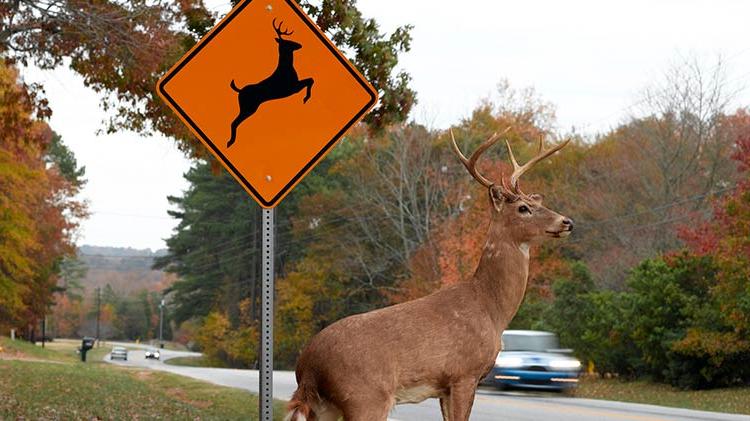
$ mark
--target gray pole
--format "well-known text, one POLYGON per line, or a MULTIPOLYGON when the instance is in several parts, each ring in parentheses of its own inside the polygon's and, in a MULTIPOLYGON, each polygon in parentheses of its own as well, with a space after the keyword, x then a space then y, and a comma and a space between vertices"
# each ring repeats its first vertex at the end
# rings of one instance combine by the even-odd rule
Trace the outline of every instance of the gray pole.
POLYGON ((274 287, 274 209, 263 209, 262 228, 262 304, 261 327, 261 353, 260 376, 260 420, 265 421, 272 421, 273 417, 272 397, 273 371, 273 309, 274 287))
POLYGON ((163 309, 165 304, 165 300, 163 299, 162 299, 159 306, 160 310, 159 329, 159 340, 160 348, 163 348, 162 331, 163 333, 163 309))
POLYGON ((101 296, 101 287, 97 287, 96 292, 97 290, 97 302, 96 325, 96 343, 98 347, 100 344, 100 318, 101 296))

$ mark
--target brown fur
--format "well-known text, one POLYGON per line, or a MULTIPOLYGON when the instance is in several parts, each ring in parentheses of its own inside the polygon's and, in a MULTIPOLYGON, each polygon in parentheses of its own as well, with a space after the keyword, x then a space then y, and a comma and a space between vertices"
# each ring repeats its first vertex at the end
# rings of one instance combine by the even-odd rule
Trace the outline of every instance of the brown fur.
POLYGON ((478 382, 490 371, 501 346, 500 336, 515 314, 522 301, 526 288, 529 261, 528 246, 548 237, 566 236, 572 228, 572 222, 542 206, 540 196, 510 195, 504 189, 491 185, 489 189, 492 214, 487 240, 476 272, 469 280, 438 291, 423 298, 343 319, 329 326, 314 337, 300 355, 296 372, 298 386, 289 409, 320 418, 336 419, 341 413, 346 421, 383 421, 401 396, 402 402, 417 402, 430 397, 439 398, 444 419, 452 421, 468 420, 478 382), (525 205, 532 213, 518 212, 525 205))

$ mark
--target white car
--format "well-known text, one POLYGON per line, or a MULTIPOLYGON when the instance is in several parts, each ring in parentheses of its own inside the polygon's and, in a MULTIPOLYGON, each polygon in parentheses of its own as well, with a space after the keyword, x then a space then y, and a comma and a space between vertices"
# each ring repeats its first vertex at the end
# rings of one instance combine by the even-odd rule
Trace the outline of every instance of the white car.
POLYGON ((145 351, 145 358, 148 359, 154 359, 159 360, 160 358, 160 353, 158 349, 152 348, 150 348, 145 351))
POLYGON ((121 360, 127 361, 127 357, 128 353, 127 349, 124 347, 116 346, 112 348, 112 350, 110 354, 110 360, 119 359, 123 359, 121 360))

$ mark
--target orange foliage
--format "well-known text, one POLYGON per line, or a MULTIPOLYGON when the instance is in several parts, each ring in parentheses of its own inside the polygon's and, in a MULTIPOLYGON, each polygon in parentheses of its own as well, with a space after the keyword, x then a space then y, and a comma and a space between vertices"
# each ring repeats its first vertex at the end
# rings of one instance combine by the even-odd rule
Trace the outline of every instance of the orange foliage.
MULTIPOLYGON (((461 167, 460 176, 449 195, 459 204, 460 213, 456 217, 440 221, 427 242, 415 252, 409 262, 410 276, 399 284, 399 290, 388 294, 391 302, 402 302, 421 297, 443 287, 455 284, 472 276, 478 264, 486 238, 491 210, 486 189, 477 185, 461 167)), ((473 144, 483 140, 493 132, 502 130, 512 124, 512 128, 505 137, 509 139, 519 160, 536 152, 532 145, 544 132, 540 129, 526 125, 506 114, 492 115, 492 110, 479 108, 471 119, 453 130, 457 139, 472 139, 471 145, 466 147, 467 151, 475 149, 473 144)), ((560 256, 559 247, 551 248, 533 248, 529 276, 529 290, 544 297, 550 297, 550 287, 555 280, 570 274, 569 264, 560 256)), ((492 180, 500 180, 503 174, 510 174, 511 170, 504 148, 499 147, 487 152, 479 163, 480 172, 492 180)), ((533 192, 552 190, 545 179, 551 169, 549 164, 538 168, 521 181, 524 191, 533 192)), ((446 132, 443 140, 447 143, 448 136, 446 132)))
POLYGON ((60 257, 73 252, 72 235, 77 226, 77 220, 85 215, 85 206, 71 199, 78 189, 62 176, 54 165, 48 165, 45 155, 47 147, 52 138, 52 132, 45 122, 34 117, 49 115, 45 103, 37 101, 27 86, 19 83, 16 69, 0 61, 0 130, 3 134, 3 141, 0 145, 0 242, 0 326, 33 326, 46 312, 52 301, 52 291, 57 282, 55 275, 60 257))

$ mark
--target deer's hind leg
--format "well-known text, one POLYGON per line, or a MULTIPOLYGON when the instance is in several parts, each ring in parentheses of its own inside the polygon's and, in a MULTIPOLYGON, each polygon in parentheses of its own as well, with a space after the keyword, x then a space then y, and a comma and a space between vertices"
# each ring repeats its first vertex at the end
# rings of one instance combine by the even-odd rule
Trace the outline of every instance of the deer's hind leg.
MULTIPOLYGON (((467 380, 450 386, 450 394, 447 398, 447 408, 443 408, 443 414, 445 418, 445 411, 448 410, 449 421, 468 421, 474 401, 477 386, 477 382, 473 380, 467 380)), ((443 407, 441 398, 441 409, 443 407)))
POLYGON ((339 406, 346 421, 386 421, 389 413, 394 404, 392 400, 380 393, 374 392, 372 393, 359 395, 356 399, 349 400, 339 406))
POLYGON ((387 421, 387 418, 390 411, 390 407, 376 406, 372 404, 365 406, 349 406, 343 412, 344 420, 349 421, 387 421))
POLYGON ((313 405, 314 419, 316 421, 339 421, 343 414, 338 408, 331 404, 326 402, 322 402, 316 405, 313 405))
POLYGON ((439 400, 440 403, 441 413, 444 421, 449 421, 451 420, 451 416, 449 398, 447 397, 441 397, 439 400))
POLYGON ((232 121, 231 126, 231 134, 230 139, 227 144, 227 147, 231 147, 236 139, 236 134, 238 126, 246 119, 256 112, 260 104, 254 105, 247 107, 241 108, 239 115, 232 121))

